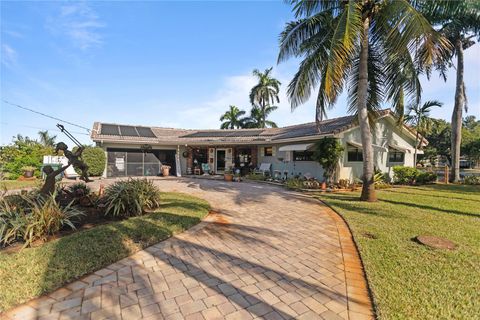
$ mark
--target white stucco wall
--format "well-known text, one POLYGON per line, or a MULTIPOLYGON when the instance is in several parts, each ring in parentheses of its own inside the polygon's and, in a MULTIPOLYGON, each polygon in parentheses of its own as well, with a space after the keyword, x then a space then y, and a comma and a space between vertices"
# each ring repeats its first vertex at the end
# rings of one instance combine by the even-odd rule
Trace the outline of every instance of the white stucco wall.
MULTIPOLYGON (((380 147, 374 148, 374 162, 375 167, 383 172, 388 173, 390 177, 393 177, 393 167, 397 165, 414 166, 414 148, 415 140, 404 128, 397 126, 392 118, 387 117, 378 120, 373 135, 373 144, 380 147), (381 148, 387 148, 392 145, 410 150, 410 152, 405 152, 404 163, 389 163, 388 158, 388 152, 381 148)), ((341 142, 345 149, 344 156, 340 165, 339 179, 347 179, 351 181, 355 178, 361 178, 363 171, 363 162, 349 162, 347 156, 347 141, 361 143, 360 133, 360 129, 357 127, 349 131, 340 134, 341 142)))

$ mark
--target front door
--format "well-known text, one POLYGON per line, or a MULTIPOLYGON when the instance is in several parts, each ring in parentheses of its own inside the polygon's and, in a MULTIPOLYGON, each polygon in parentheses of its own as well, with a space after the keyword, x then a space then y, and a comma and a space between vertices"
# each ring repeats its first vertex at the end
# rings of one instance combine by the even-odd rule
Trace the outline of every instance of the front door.
POLYGON ((226 161, 226 149, 217 149, 216 152, 216 173, 220 174, 224 173, 225 169, 226 161))

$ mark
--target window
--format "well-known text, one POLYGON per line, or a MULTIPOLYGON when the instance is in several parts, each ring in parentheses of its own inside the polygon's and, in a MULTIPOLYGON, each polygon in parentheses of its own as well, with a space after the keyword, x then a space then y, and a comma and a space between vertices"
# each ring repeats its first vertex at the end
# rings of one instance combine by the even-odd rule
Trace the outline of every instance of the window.
POLYGON ((389 148, 389 162, 402 163, 404 162, 404 152, 391 148, 389 148))
POLYGON ((311 151, 293 151, 293 160, 296 161, 313 161, 313 152, 311 151))
POLYGON ((349 162, 358 162, 363 161, 363 154, 361 149, 350 145, 348 145, 347 150, 347 158, 349 162))
POLYGON ((264 156, 273 156, 273 147, 265 147, 264 150, 264 156))

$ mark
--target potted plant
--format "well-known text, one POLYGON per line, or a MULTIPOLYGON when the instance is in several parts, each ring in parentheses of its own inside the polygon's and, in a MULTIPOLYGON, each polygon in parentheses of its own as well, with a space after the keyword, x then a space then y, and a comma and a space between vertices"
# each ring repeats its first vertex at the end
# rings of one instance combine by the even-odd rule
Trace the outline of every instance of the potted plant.
POLYGON ((228 182, 232 182, 233 180, 233 176, 234 176, 231 168, 229 168, 225 170, 224 175, 224 180, 228 182))
POLYGON ((166 165, 162 165, 161 167, 162 175, 165 176, 169 176, 169 172, 171 168, 171 166, 166 165))
POLYGON ((26 178, 32 178, 34 176, 34 172, 36 168, 32 166, 24 166, 23 168, 22 166, 23 176, 26 178))

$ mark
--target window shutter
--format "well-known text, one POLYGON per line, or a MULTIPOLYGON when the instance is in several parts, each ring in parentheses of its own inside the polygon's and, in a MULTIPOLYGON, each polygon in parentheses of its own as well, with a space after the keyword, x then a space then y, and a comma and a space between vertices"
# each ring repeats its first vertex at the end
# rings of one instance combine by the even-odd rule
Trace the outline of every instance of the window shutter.
POLYGON ((260 156, 263 157, 265 156, 265 148, 264 147, 260 147, 260 156))

